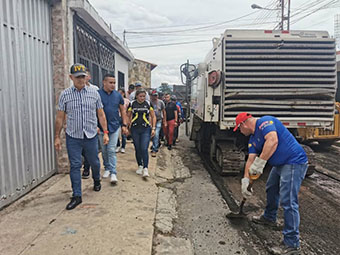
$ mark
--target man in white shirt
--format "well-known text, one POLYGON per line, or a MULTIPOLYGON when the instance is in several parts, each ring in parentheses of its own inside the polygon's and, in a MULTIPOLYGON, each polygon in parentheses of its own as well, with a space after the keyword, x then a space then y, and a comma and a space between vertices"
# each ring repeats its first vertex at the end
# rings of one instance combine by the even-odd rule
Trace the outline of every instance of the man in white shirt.
POLYGON ((97 90, 99 90, 99 87, 90 83, 89 81, 92 79, 91 74, 89 68, 86 68, 86 76, 85 81, 86 79, 86 85, 97 90))

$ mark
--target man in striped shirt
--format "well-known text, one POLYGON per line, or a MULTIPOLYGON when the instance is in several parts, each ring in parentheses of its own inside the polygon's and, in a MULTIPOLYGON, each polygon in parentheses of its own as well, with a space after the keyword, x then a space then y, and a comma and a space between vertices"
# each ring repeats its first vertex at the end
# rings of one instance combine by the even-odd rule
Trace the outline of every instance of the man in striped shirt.
POLYGON ((73 193, 71 201, 66 207, 67 211, 73 209, 82 202, 81 179, 80 169, 82 165, 82 159, 81 157, 83 149, 87 159, 91 165, 95 191, 100 191, 101 187, 100 180, 100 162, 98 156, 97 115, 104 132, 103 143, 107 144, 109 140, 107 127, 107 123, 100 96, 96 90, 85 85, 86 82, 85 77, 86 77, 85 66, 81 64, 74 64, 71 68, 71 72, 70 77, 73 82, 73 86, 64 90, 60 96, 58 109, 56 117, 55 148, 58 152, 61 149, 60 134, 65 116, 67 114, 66 139, 66 144, 70 165, 70 175, 73 193))

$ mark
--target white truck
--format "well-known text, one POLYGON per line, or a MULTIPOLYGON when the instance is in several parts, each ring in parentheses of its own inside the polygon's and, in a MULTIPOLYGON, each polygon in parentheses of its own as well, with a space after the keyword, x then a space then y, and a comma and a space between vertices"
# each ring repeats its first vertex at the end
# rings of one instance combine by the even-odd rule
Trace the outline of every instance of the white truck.
POLYGON ((246 111, 256 117, 271 115, 277 117, 295 135, 298 128, 319 128, 332 129, 334 122, 335 96, 337 86, 336 71, 336 58, 335 41, 329 36, 328 32, 320 31, 233 30, 226 30, 220 39, 213 39, 213 47, 204 61, 198 65, 198 76, 191 84, 191 95, 190 138, 195 141, 199 151, 209 153, 211 160, 222 174, 234 174, 243 170, 247 149, 247 138, 237 132, 231 131, 235 125, 235 118, 238 113, 246 111))

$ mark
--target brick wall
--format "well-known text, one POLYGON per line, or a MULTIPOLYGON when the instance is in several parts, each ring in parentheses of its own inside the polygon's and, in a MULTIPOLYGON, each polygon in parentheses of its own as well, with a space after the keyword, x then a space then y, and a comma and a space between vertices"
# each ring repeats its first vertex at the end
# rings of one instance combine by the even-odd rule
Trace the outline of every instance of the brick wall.
POLYGON ((132 65, 132 67, 129 71, 129 84, 133 84, 138 81, 140 81, 142 84, 144 88, 151 88, 151 64, 143 61, 135 60, 132 65))
MULTIPOLYGON (((53 3, 51 15, 52 21, 52 39, 53 69, 53 79, 56 108, 56 111, 60 94, 65 88, 69 87, 69 79, 68 75, 69 71, 68 69, 69 65, 67 50, 67 0, 55 0, 53 3)), ((65 133, 62 129, 61 136, 62 145, 62 149, 57 155, 57 160, 58 172, 61 173, 69 172, 69 163, 66 148, 65 133)))

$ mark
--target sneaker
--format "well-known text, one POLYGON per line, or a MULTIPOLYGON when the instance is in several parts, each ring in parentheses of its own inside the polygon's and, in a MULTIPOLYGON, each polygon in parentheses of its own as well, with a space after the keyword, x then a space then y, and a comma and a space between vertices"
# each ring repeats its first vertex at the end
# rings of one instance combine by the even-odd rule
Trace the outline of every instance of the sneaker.
POLYGON ((118 146, 115 151, 117 154, 120 150, 120 148, 118 146))
POLYGON ((104 178, 108 178, 110 175, 110 171, 108 171, 106 170, 103 175, 102 177, 104 178))
POLYGON ((156 157, 156 152, 154 151, 152 151, 151 154, 152 157, 156 157))
POLYGON ((138 175, 142 175, 143 173, 143 166, 139 166, 136 172, 138 175))
POLYGON ((300 255, 301 253, 301 248, 299 247, 289 247, 282 242, 279 246, 270 247, 269 249, 270 253, 280 255, 300 255))
POLYGON ((94 191, 98 191, 97 192, 101 190, 101 184, 100 180, 96 180, 98 181, 94 181, 94 188, 93 186, 94 191))
POLYGON ((111 176, 110 180, 111 184, 116 184, 118 181, 116 174, 111 174, 111 176))
POLYGON ((121 153, 125 153, 125 148, 121 148, 120 151, 121 153))
POLYGON ((172 150, 172 145, 168 145, 168 150, 172 150))
POLYGON ((271 221, 267 219, 262 215, 260 216, 253 216, 252 218, 252 222, 254 222, 254 223, 268 226, 278 230, 282 230, 283 228, 283 224, 281 224, 276 221, 271 221))
POLYGON ((90 173, 89 170, 84 169, 82 174, 82 178, 84 179, 88 179, 90 176, 89 177, 90 173))
POLYGON ((145 177, 149 177, 148 168, 144 168, 143 171, 143 175, 141 176, 145 177))

